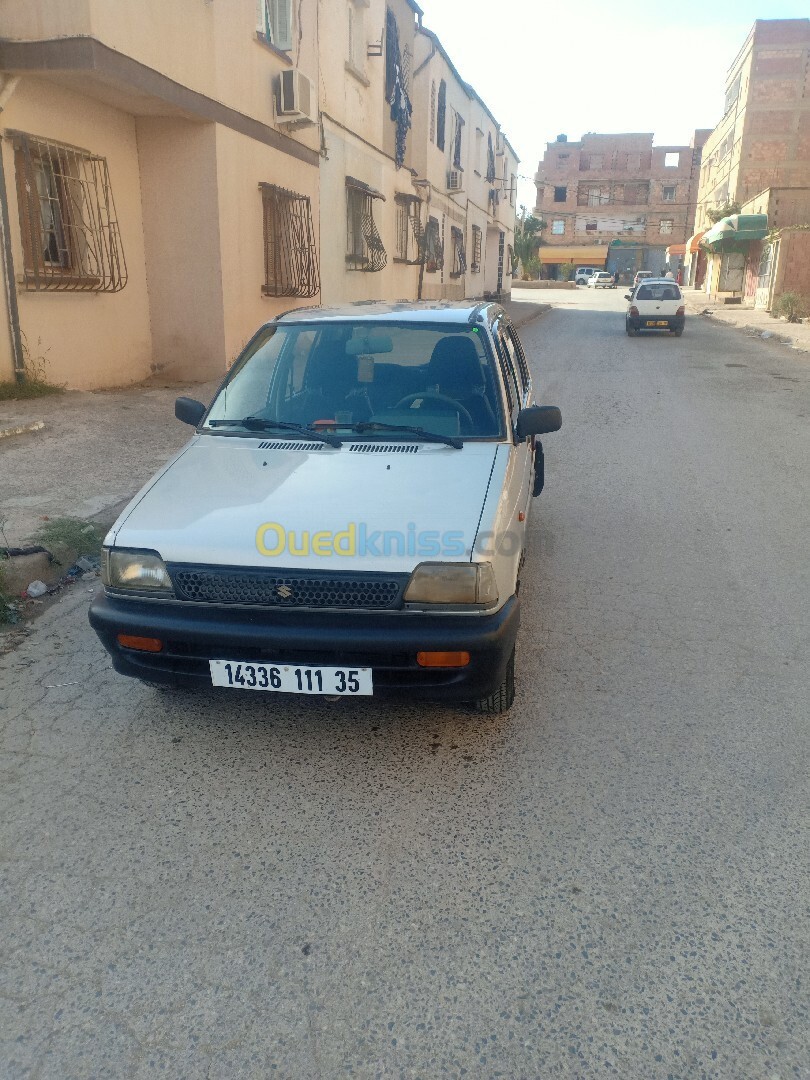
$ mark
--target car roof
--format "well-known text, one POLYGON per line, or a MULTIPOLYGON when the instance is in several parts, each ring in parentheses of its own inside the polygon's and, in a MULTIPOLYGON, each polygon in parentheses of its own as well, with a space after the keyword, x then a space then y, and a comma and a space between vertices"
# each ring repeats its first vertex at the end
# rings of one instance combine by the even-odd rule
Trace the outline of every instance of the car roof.
POLYGON ((293 309, 278 316, 274 322, 287 325, 304 322, 332 322, 363 319, 385 322, 438 323, 461 325, 475 323, 492 323, 505 309, 495 302, 445 301, 423 302, 404 301, 400 302, 363 301, 334 307, 309 306, 293 309))

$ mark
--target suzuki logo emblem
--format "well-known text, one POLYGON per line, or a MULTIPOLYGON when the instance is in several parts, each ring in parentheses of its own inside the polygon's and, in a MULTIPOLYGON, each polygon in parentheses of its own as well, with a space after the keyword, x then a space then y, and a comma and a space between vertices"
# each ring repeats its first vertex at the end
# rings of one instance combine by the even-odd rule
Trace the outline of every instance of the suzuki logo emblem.
POLYGON ((293 591, 291 587, 285 584, 281 584, 277 589, 277 593, 280 597, 285 599, 289 598, 293 595, 293 591))

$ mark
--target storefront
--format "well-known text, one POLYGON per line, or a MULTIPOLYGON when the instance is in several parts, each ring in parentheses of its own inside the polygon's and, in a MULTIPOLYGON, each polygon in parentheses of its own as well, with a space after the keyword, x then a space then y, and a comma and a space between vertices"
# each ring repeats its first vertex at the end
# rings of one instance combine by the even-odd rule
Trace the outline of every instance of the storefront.
POLYGON ((758 266, 761 252, 761 243, 768 231, 768 219, 766 214, 741 215, 736 214, 722 219, 703 235, 700 248, 707 254, 707 268, 705 282, 705 292, 736 302, 742 302, 746 289, 746 281, 753 277, 748 272, 749 264, 758 266))

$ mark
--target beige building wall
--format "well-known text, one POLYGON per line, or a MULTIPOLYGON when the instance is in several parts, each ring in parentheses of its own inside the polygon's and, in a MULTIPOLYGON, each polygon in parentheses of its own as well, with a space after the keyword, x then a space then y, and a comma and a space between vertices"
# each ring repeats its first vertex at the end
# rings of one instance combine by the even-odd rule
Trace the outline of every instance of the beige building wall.
MULTIPOLYGON (((33 359, 44 356, 47 380, 77 388, 117 387, 147 377, 151 372, 152 354, 136 125, 134 117, 35 77, 22 77, 0 116, 3 134, 2 145, 21 326, 33 359), (25 289, 23 249, 18 208, 14 148, 7 133, 15 129, 47 139, 57 139, 107 158, 129 279, 125 288, 117 293, 37 291, 25 289)), ((11 379, 13 368, 6 317, 0 348, 1 377, 11 379)))

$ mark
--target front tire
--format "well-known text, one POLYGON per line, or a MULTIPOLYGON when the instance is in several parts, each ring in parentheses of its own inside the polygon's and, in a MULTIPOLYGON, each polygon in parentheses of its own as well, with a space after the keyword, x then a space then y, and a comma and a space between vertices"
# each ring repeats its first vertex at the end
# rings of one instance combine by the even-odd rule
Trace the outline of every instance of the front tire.
POLYGON ((626 330, 627 336, 632 337, 636 336, 638 331, 633 328, 629 323, 626 323, 626 330))
POLYGON ((491 715, 500 715, 505 713, 511 708, 515 698, 515 653, 514 648, 508 662, 504 679, 496 691, 491 695, 476 702, 476 707, 479 712, 491 715))
POLYGON ((673 334, 678 337, 682 336, 683 332, 683 328, 679 328, 672 331, 673 334))

